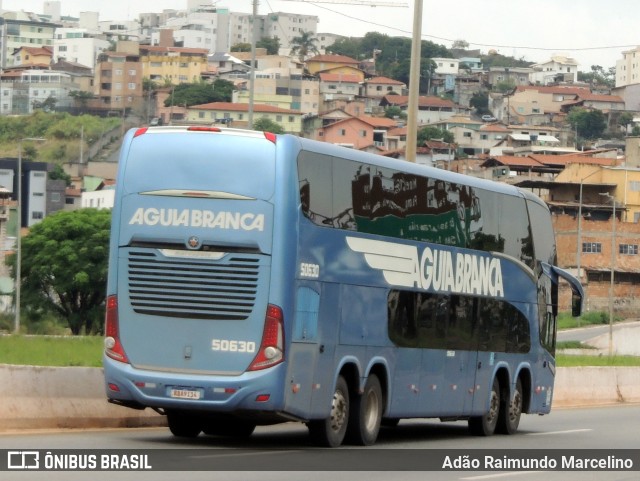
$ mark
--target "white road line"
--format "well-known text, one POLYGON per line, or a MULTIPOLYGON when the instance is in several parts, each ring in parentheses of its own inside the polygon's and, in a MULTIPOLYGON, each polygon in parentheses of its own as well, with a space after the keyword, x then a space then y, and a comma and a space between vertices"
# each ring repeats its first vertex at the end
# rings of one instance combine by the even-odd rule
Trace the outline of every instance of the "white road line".
POLYGON ((524 435, 531 436, 547 435, 564 434, 569 434, 583 432, 588 432, 592 431, 592 429, 588 429, 584 428, 586 429, 567 430, 563 431, 547 432, 531 433, 527 433, 524 435))
POLYGON ((499 478, 516 476, 517 475, 521 475, 538 474, 544 471, 521 471, 517 472, 507 472, 496 474, 481 475, 477 476, 459 478, 462 480, 478 480, 499 478))

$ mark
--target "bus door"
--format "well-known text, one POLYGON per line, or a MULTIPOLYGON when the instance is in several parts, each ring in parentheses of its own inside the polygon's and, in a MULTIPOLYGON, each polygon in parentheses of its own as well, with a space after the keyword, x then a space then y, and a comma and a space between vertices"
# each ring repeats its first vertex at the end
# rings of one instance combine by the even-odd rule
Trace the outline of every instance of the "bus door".
POLYGON ((303 417, 308 414, 311 406, 313 393, 323 383, 315 378, 320 352, 318 344, 319 334, 318 322, 320 313, 321 283, 305 281, 299 284, 296 291, 296 304, 292 329, 289 356, 287 383, 285 387, 286 403, 286 411, 294 414, 298 414, 303 417))

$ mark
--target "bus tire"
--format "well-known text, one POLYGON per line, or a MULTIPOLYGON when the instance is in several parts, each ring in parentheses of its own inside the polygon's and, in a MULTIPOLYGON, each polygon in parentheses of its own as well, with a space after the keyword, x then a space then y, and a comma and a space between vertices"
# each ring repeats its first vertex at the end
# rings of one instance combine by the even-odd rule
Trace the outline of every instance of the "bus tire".
POLYGON ((195 416, 187 415, 179 412, 169 411, 167 414, 167 419, 170 432, 177 437, 194 438, 198 436, 202 429, 201 421, 195 416))
POLYGON ((501 397, 500 384, 497 378, 494 378, 491 391, 488 412, 481 416, 476 416, 469 418, 468 425, 470 431, 473 435, 482 436, 490 436, 494 434, 498 421, 501 404, 501 397))
POLYGON ((383 410, 384 411, 382 391, 380 382, 378 378, 375 374, 370 374, 366 382, 362 395, 357 396, 356 400, 352 404, 352 408, 349 420, 347 435, 348 440, 353 444, 365 446, 374 444, 377 438, 380 429, 383 410))
POLYGON ((515 390, 512 397, 507 393, 503 396, 503 400, 500 411, 497 428, 497 432, 504 434, 513 434, 517 432, 523 408, 523 397, 522 384, 520 379, 517 379, 515 390))
POLYGON ((339 376, 337 380, 332 399, 330 416, 324 419, 311 421, 307 424, 311 438, 315 445, 327 447, 337 447, 341 445, 345 437, 347 429, 350 409, 349 391, 347 383, 343 376, 339 376))

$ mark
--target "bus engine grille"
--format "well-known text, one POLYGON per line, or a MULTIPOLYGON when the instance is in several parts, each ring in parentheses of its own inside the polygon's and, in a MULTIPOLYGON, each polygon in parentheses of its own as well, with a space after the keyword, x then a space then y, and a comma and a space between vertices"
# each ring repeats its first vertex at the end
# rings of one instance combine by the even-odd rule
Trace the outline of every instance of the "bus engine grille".
POLYGON ((243 255, 231 255, 220 261, 205 261, 186 258, 167 258, 148 251, 130 251, 128 255, 128 286, 131 305, 135 313, 161 316, 218 320, 246 320, 251 314, 256 298, 260 267, 259 259, 255 256, 243 255))

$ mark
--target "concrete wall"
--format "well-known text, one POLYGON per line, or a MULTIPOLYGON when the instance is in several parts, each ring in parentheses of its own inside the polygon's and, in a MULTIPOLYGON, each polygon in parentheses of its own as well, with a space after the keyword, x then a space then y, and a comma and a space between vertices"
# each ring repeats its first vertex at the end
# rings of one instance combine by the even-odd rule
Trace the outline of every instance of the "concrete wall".
MULTIPOLYGON (((0 430, 62 428, 165 426, 165 418, 151 410, 139 411, 107 404, 103 383, 103 377, 101 368, 67 367, 59 368, 24 366, 0 365, 0 385, 4 387, 0 393, 0 430)), ((596 367, 558 368, 553 404, 554 408, 561 407, 640 402, 640 368, 632 367, 601 368, 596 367)))

